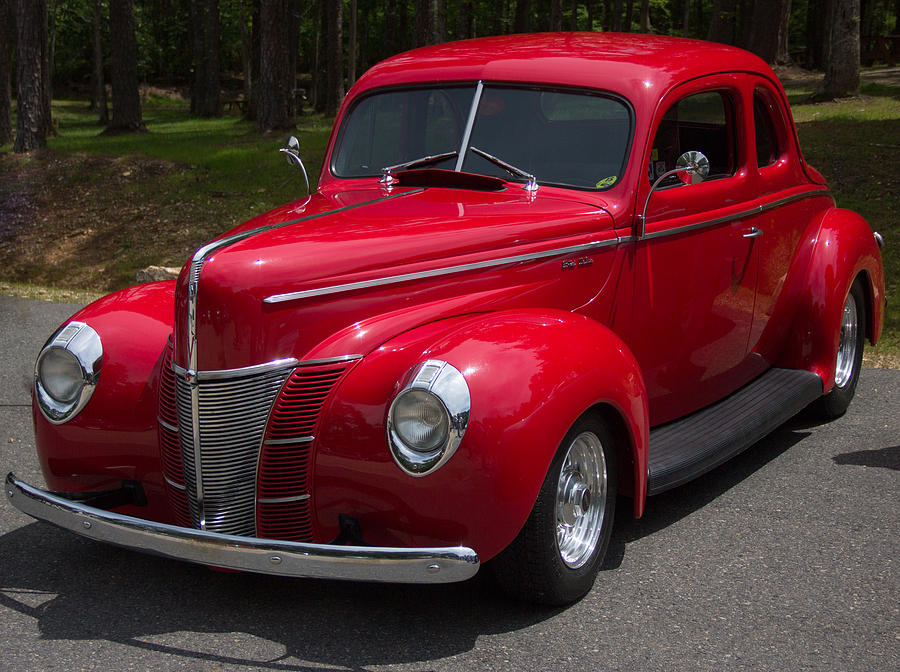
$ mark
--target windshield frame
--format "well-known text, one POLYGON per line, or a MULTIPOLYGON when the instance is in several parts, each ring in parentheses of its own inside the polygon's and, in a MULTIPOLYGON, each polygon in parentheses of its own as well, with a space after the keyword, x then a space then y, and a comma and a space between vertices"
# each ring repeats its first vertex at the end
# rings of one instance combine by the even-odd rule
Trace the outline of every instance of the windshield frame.
MULTIPOLYGON (((471 146, 472 131, 476 122, 479 105, 485 89, 499 88, 564 93, 599 97, 612 100, 622 105, 628 118, 627 140, 624 146, 617 180, 613 184, 599 188, 553 182, 536 175, 538 185, 597 193, 608 191, 620 185, 628 167, 636 126, 636 115, 632 103, 621 94, 605 90, 548 83, 512 81, 461 80, 439 82, 425 81, 400 85, 374 88, 358 96, 348 107, 343 115, 333 143, 329 157, 328 169, 331 176, 339 180, 370 179, 383 177, 380 168, 371 174, 359 175, 342 175, 337 172, 336 162, 348 127, 348 121, 358 106, 367 99, 378 94, 421 89, 473 87, 473 95, 453 170, 459 173, 471 146)), ((516 179, 500 178, 513 184, 520 184, 516 179)))

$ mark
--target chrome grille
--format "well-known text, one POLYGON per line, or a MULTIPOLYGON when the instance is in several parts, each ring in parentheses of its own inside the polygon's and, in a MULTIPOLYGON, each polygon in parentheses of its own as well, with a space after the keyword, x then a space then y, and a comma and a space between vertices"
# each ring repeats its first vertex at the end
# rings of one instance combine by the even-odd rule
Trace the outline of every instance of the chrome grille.
POLYGON ((270 416, 261 454, 258 475, 258 504, 257 517, 258 535, 262 537, 298 541, 313 541, 313 528, 311 510, 311 483, 310 464, 318 425, 322 410, 331 393, 353 362, 346 361, 319 365, 306 365, 298 367, 284 385, 270 416))
POLYGON ((261 445, 269 413, 281 388, 293 369, 293 365, 255 374, 206 380, 201 376, 198 386, 198 406, 200 449, 195 451, 192 412, 191 384, 181 376, 177 380, 177 408, 185 481, 192 525, 215 532, 248 536, 255 536, 256 473, 261 445), (197 466, 200 470, 201 495, 198 496, 197 466))
POLYGON ((189 508, 185 490, 181 448, 178 432, 178 422, 176 410, 176 378, 172 366, 172 346, 170 342, 166 349, 160 374, 158 414, 158 430, 162 467, 168 499, 177 524, 185 526, 190 524, 189 508))

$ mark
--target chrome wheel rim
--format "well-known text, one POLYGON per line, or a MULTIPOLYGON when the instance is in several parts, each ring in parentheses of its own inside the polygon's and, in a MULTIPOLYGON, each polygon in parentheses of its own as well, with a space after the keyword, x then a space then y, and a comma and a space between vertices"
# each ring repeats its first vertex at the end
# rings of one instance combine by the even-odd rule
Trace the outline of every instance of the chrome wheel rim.
POLYGON ((556 493, 557 543, 561 559, 569 568, 577 569, 587 564, 595 552, 601 532, 605 511, 608 482, 606 462, 602 445, 597 435, 592 432, 583 432, 572 441, 567 450, 559 476, 556 493))
POLYGON ((835 379, 835 385, 840 388, 844 387, 851 379, 856 358, 858 343, 858 319, 856 302, 854 296, 850 293, 844 306, 836 364, 835 379))

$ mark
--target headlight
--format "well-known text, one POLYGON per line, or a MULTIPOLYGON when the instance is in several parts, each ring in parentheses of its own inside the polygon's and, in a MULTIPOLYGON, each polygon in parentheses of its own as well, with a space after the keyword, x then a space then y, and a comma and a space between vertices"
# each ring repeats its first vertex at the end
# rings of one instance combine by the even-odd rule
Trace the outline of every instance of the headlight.
POLYGON ((70 403, 76 400, 84 387, 84 378, 80 364, 74 355, 66 349, 59 347, 52 347, 47 349, 38 362, 38 379, 49 396, 59 403, 70 403))
POLYGON ((51 337, 39 355, 35 365, 35 398, 44 417, 53 424, 61 424, 73 418, 86 404, 92 395, 99 377, 102 361, 102 346, 98 333, 92 328, 83 322, 70 322, 51 337))
POLYGON ((407 473, 414 476, 420 476, 439 468, 453 455, 463 437, 468 423, 470 408, 470 397, 467 383, 462 375, 455 367, 441 360, 427 360, 415 369, 408 382, 394 400, 388 412, 387 424, 389 445, 396 463, 407 473))

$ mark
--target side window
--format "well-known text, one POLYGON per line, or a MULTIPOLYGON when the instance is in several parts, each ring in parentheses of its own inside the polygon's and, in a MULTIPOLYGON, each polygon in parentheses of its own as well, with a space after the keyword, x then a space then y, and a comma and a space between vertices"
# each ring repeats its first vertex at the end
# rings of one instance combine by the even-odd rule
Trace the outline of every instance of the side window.
POLYGON ((762 167, 774 164, 778 159, 781 153, 778 140, 778 135, 772 113, 770 96, 761 89, 754 90, 753 102, 757 167, 762 167))
MULTIPOLYGON (((674 168, 678 157, 686 151, 700 151, 708 158, 710 165, 709 180, 733 175, 736 168, 734 105, 731 96, 726 92, 714 91, 700 93, 685 97, 670 107, 660 124, 652 146, 648 176, 651 183, 665 172, 674 168)), ((661 186, 681 184, 673 174, 661 186)))

